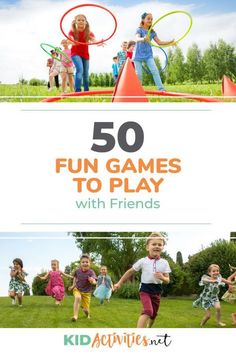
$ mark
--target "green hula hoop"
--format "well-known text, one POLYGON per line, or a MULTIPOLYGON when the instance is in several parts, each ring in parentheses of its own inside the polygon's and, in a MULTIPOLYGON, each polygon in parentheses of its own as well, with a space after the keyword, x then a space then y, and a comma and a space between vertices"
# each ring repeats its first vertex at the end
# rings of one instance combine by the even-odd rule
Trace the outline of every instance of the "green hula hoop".
MULTIPOLYGON (((151 27, 148 32, 148 36, 150 40, 150 36, 152 29, 153 31, 154 26, 164 18, 173 14, 180 13, 181 13, 188 16, 189 18, 189 26, 185 33, 179 38, 173 42, 176 44, 182 40, 182 39, 186 37, 188 33, 189 33, 192 26, 193 20, 192 22, 192 17, 188 12, 180 10, 176 10, 168 13, 167 13, 156 20, 151 27)), ((159 45, 151 43, 152 46, 162 48, 160 47, 165 47, 172 46, 172 44, 164 45, 159 46, 159 45)))
POLYGON ((40 46, 46 53, 54 59, 60 62, 70 62, 71 60, 71 58, 70 58, 61 50, 59 48, 46 43, 41 43, 40 46), (54 57, 53 56, 50 52, 45 49, 44 46, 47 46, 53 49, 54 50, 58 53, 62 55, 66 60, 62 60, 58 58, 54 57))

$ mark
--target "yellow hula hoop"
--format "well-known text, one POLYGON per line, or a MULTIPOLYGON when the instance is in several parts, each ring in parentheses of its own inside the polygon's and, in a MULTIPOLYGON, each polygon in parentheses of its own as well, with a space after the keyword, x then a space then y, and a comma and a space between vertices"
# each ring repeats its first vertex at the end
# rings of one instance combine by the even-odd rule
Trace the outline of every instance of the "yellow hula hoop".
MULTIPOLYGON (((189 20, 189 26, 186 31, 181 37, 174 41, 174 44, 177 44, 179 42, 184 38, 185 38, 190 31, 190 30, 192 26, 193 20, 192 22, 192 17, 188 12, 180 10, 177 10, 167 13, 156 20, 151 27, 148 32, 148 36, 150 40, 150 36, 151 32, 158 22, 159 22, 164 18, 173 14, 180 13, 181 13, 188 16, 189 20)), ((173 44, 163 45, 159 45, 151 43, 152 46, 157 47, 165 47, 172 46, 173 44)))

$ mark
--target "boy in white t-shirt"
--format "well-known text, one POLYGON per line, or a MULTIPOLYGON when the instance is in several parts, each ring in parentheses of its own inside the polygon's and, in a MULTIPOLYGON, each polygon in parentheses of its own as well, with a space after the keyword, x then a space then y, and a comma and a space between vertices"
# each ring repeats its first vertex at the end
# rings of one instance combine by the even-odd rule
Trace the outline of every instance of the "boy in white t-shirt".
POLYGON ((114 289, 118 289, 121 285, 137 271, 142 271, 141 277, 140 294, 140 299, 143 305, 143 309, 138 321, 137 326, 139 328, 152 327, 158 312, 162 290, 162 283, 168 284, 170 280, 169 278, 169 274, 171 271, 168 261, 159 257, 164 248, 165 243, 165 239, 161 233, 155 232, 150 235, 147 239, 146 244, 146 249, 148 252, 148 256, 137 261, 121 278, 118 283, 114 285, 114 289))

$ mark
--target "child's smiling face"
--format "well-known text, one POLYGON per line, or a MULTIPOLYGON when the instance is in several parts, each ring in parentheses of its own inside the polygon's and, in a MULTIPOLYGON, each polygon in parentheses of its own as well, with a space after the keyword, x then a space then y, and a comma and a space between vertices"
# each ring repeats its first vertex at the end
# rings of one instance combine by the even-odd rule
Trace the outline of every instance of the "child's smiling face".
POLYGON ((86 26, 87 22, 85 16, 81 15, 77 15, 75 18, 75 22, 79 30, 80 29, 84 29, 86 26))
POLYGON ((150 240, 149 241, 146 247, 146 249, 148 252, 150 257, 155 258, 160 255, 164 248, 164 243, 163 239, 155 237, 150 240))
POLYGON ((144 18, 143 22, 145 26, 150 27, 152 24, 153 20, 153 16, 150 14, 149 14, 144 18))
POLYGON ((81 259, 80 264, 82 270, 85 271, 89 269, 90 267, 90 261, 89 259, 84 257, 84 258, 81 259))
POLYGON ((219 276, 220 272, 219 268, 218 267, 214 267, 214 265, 209 272, 209 275, 213 278, 217 278, 219 276))

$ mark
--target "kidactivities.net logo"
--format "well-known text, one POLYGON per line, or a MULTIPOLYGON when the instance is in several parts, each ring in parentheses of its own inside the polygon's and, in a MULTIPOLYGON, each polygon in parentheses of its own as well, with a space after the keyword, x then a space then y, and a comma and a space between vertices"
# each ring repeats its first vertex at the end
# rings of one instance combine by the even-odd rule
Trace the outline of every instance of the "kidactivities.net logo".
POLYGON ((95 335, 79 334, 64 334, 64 346, 77 346, 95 348, 100 348, 105 347, 109 348, 120 347, 127 347, 125 348, 138 347, 161 346, 168 347, 172 342, 171 337, 167 334, 160 334, 154 335, 150 338, 147 336, 138 334, 133 332, 129 333, 125 332, 121 334, 114 332, 112 333, 96 333, 95 335))

